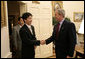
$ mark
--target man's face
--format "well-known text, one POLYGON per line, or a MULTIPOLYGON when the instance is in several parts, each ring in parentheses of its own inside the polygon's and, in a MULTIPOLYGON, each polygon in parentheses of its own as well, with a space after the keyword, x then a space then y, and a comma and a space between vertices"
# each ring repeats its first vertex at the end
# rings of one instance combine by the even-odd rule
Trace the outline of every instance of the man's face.
POLYGON ((32 16, 29 16, 25 21, 26 24, 31 25, 32 21, 32 16))
POLYGON ((24 22, 22 18, 20 18, 20 21, 18 22, 22 27, 24 24, 24 22))
POLYGON ((20 23, 22 27, 24 24, 24 22, 22 18, 20 18, 20 23))
POLYGON ((59 16, 58 11, 55 12, 55 17, 57 21, 60 21, 60 14, 59 16))

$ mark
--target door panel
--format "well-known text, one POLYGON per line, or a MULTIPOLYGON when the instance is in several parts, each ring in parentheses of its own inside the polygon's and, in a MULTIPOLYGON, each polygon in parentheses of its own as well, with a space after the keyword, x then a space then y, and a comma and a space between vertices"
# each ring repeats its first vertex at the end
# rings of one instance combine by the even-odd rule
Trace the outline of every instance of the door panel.
MULTIPOLYGON (((40 4, 36 4, 32 3, 26 4, 27 6, 27 12, 29 12, 33 14, 32 26, 33 24, 35 28, 35 32, 36 34, 37 40, 45 40, 51 36, 52 34, 52 12, 51 8, 52 10, 51 2, 47 1, 49 2, 42 2, 44 1, 40 2, 40 4), (45 4, 46 4, 46 5, 45 6, 45 4)), ((53 55, 52 44, 51 42, 50 44, 46 45, 47 44, 38 46, 37 47, 35 50, 35 57, 38 58, 43 58, 48 57, 53 55)))
POLYGON ((21 17, 23 13, 27 11, 26 7, 27 8, 26 6, 28 5, 20 3, 20 15, 21 17))

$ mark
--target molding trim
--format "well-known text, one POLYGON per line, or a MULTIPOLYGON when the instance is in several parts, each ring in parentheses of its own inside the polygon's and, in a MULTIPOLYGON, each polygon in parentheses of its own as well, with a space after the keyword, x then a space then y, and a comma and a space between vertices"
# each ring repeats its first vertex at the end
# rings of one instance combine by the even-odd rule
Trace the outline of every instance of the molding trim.
POLYGON ((12 52, 10 52, 4 57, 7 58, 12 58, 12 52))

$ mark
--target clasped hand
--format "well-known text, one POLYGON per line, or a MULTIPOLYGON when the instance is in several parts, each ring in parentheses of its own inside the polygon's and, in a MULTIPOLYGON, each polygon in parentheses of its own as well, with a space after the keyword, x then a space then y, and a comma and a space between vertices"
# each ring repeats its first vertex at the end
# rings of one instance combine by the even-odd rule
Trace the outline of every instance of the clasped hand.
POLYGON ((46 41, 45 40, 41 40, 40 43, 42 45, 46 44, 46 41))

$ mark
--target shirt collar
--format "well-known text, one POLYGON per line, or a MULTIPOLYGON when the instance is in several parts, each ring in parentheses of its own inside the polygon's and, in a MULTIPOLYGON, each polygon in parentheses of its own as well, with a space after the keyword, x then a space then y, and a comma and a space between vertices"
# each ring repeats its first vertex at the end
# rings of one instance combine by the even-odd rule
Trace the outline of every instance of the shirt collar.
POLYGON ((60 25, 64 22, 64 17, 63 19, 60 23, 59 21, 60 25))
POLYGON ((28 28, 31 28, 31 25, 26 24, 28 28))
POLYGON ((18 24, 20 28, 23 27, 19 24, 18 24))

